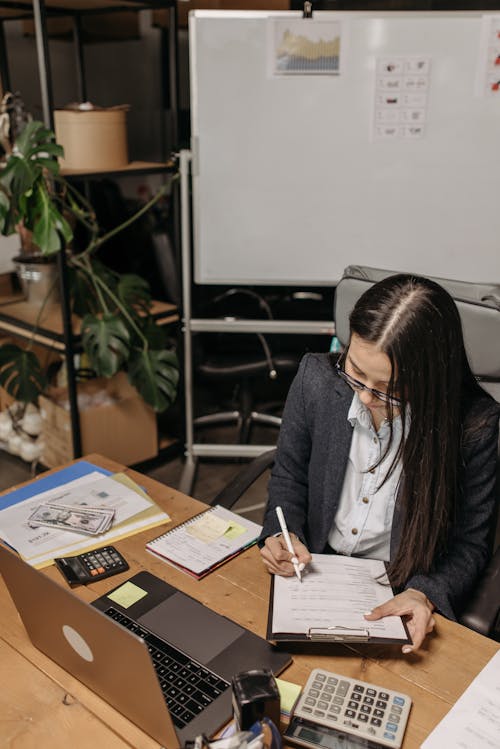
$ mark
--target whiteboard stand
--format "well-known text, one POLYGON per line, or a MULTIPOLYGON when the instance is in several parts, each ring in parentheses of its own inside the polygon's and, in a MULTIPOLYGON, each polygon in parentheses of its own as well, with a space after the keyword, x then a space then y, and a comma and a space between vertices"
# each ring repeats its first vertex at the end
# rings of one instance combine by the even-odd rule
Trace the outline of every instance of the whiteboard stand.
POLYGON ((192 276, 191 247, 191 214, 190 187, 192 155, 191 150, 180 150, 181 245, 182 257, 182 306, 183 310, 182 327, 184 346, 184 396, 185 418, 185 464, 179 484, 179 491, 191 496, 196 474, 198 457, 247 458, 254 458, 275 447, 275 445, 255 445, 194 443, 194 387, 192 345, 192 335, 197 332, 254 333, 273 333, 327 335, 333 335, 335 330, 333 321, 269 320, 250 320, 196 319, 191 316, 191 290, 192 276))

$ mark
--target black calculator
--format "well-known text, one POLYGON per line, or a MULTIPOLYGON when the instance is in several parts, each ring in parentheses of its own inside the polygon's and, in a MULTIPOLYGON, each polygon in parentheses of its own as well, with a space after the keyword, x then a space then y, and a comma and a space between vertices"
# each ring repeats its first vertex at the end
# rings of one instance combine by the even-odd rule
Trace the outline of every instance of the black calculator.
POLYGON ((57 566, 64 576, 70 586, 85 585, 122 572, 128 570, 129 566, 122 555, 117 550, 114 546, 106 546, 71 557, 54 558, 54 560, 57 566))

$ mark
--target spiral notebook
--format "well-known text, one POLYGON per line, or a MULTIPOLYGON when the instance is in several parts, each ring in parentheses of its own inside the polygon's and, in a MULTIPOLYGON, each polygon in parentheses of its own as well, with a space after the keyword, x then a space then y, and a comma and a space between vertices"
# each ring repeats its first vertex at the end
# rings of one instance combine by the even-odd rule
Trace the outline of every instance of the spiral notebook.
POLYGON ((261 526, 221 506, 217 505, 206 510, 148 543, 146 549, 182 571, 200 579, 236 555, 256 542, 262 530, 261 526))

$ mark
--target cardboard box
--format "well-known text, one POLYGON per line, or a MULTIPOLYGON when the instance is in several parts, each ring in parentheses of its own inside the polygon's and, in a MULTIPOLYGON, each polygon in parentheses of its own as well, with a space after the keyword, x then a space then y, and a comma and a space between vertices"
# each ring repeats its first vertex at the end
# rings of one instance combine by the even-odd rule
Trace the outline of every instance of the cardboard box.
POLYGON ((56 140, 64 149, 64 159, 60 160, 61 167, 68 170, 104 171, 124 168, 129 163, 128 156, 126 117, 128 106, 104 109, 86 110, 59 109, 54 111, 56 140))
MULTIPOLYGON (((125 373, 121 372, 110 379, 97 378, 84 383, 78 383, 77 389, 80 408, 80 422, 83 454, 98 453, 124 464, 129 465, 155 457, 158 451, 157 421, 155 413, 142 399, 128 381, 125 373), (103 391, 114 402, 101 405, 92 405, 86 408, 83 400, 89 401, 103 391)), ((46 466, 52 468, 73 459, 70 412, 59 403, 67 400, 67 389, 52 388, 47 396, 40 397, 39 401, 42 419, 42 436, 44 444, 41 461, 46 466)))

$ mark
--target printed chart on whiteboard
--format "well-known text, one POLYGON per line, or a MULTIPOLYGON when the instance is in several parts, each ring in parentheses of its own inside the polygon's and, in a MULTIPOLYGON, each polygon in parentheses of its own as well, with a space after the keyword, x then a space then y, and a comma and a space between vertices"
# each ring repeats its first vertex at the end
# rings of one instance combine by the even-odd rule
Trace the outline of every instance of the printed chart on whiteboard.
POLYGON ((338 75, 341 71, 341 25, 338 21, 289 18, 270 18, 268 24, 268 50, 269 72, 270 76, 303 75, 338 75))

